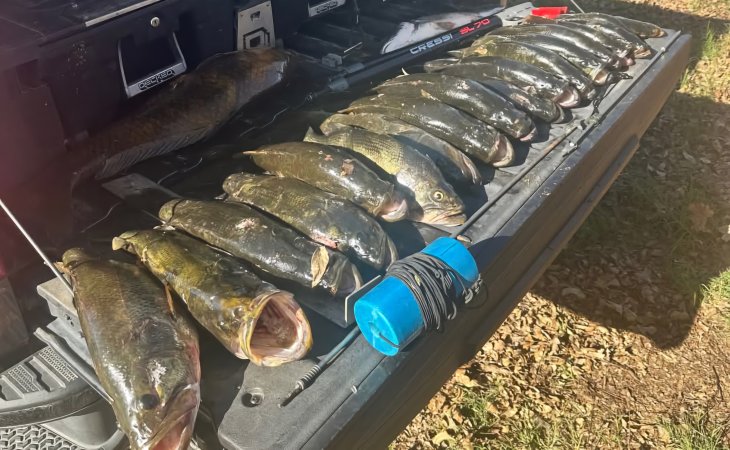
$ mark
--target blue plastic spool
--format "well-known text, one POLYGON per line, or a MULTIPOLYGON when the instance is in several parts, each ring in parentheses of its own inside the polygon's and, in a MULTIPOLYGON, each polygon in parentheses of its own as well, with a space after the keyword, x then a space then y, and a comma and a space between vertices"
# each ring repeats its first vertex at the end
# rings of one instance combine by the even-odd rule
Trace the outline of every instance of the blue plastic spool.
MULTIPOLYGON (((389 357, 395 355, 423 332, 424 326, 423 318, 416 300, 408 287, 398 278, 387 276, 382 281, 355 303, 354 308, 355 319, 364 337, 376 349, 389 357)), ((470 286, 477 281, 479 274, 476 263, 466 247, 454 238, 441 237, 432 242, 421 252, 441 259, 466 281, 465 285, 470 286)), ((455 280, 458 291, 461 291, 461 282, 455 280)))

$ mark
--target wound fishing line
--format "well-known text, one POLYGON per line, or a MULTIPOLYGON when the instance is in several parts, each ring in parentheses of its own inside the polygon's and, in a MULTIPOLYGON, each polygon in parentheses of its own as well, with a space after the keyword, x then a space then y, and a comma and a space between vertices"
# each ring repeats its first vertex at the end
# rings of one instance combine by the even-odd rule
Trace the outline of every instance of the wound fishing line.
POLYGON ((388 275, 398 278, 409 288, 416 300, 424 321, 424 331, 434 330, 442 332, 445 320, 451 320, 456 316, 459 308, 465 303, 469 289, 465 284, 464 279, 453 269, 439 258, 423 253, 417 253, 392 264, 388 271, 388 275))

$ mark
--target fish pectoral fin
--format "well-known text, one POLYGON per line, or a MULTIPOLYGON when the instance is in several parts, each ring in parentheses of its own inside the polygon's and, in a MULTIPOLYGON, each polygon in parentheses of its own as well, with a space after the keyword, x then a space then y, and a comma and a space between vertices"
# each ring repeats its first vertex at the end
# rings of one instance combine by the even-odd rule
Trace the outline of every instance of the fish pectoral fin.
POLYGON ((312 283, 312 287, 317 286, 321 281, 327 270, 329 263, 330 255, 326 248, 322 246, 319 246, 316 251, 312 254, 311 263, 312 283))
POLYGON ((177 320, 177 313, 175 307, 174 300, 172 296, 171 290, 167 283, 164 283, 164 289, 169 309, 169 313, 171 317, 175 320, 177 320))

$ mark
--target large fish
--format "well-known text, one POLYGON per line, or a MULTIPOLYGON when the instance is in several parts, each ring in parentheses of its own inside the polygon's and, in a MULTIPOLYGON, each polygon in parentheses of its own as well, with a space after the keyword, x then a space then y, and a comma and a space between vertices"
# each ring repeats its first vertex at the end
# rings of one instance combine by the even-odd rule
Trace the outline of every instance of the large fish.
POLYGON ((595 97, 596 93, 592 80, 585 76, 582 71, 553 52, 537 46, 521 42, 516 42, 502 36, 489 36, 489 39, 482 40, 479 44, 470 47, 461 51, 461 57, 478 56, 487 56, 500 57, 529 64, 544 70, 563 80, 567 81, 578 89, 582 97, 589 99, 595 97))
POLYGON ((597 85, 605 85, 609 80, 611 73, 608 63, 602 61, 589 52, 571 43, 549 35, 542 35, 528 34, 520 36, 502 36, 496 35, 489 37, 492 39, 499 38, 536 46, 548 51, 555 53, 578 68, 593 81, 597 85))
POLYGON ((501 167, 511 164, 514 159, 514 150, 508 139, 492 127, 463 113, 457 109, 438 101, 424 98, 399 97, 381 94, 374 97, 360 99, 354 102, 347 108, 340 112, 367 113, 379 113, 402 120, 425 130, 450 143, 466 153, 486 163, 501 167))
POLYGON ((370 213, 387 221, 395 221, 403 219, 408 213, 406 201, 390 182, 383 180, 373 171, 344 150, 338 148, 310 142, 290 142, 265 146, 253 151, 243 153, 251 156, 256 165, 275 175, 295 178, 320 189, 340 196, 363 208, 370 213))
POLYGON ((133 449, 158 450, 174 450, 187 448, 193 429, 200 401, 200 371, 198 337, 193 324, 171 299, 163 286, 142 267, 110 260, 97 259, 78 247, 65 251, 60 268, 71 277, 74 291, 74 304, 78 312, 81 327, 100 383, 112 400, 111 404, 120 427, 127 436, 133 449))
POLYGON ((292 281, 311 288, 321 288, 333 295, 344 296, 359 288, 362 283, 361 275, 345 256, 313 242, 295 231, 263 214, 247 205, 228 202, 187 200, 175 199, 163 205, 158 216, 168 225, 184 231, 252 264, 257 270, 277 278, 292 281))
POLYGON ((257 96, 270 90, 284 79, 290 66, 289 56, 281 51, 270 49, 257 49, 217 55, 205 61, 192 73, 183 75, 169 84, 163 86, 157 94, 134 113, 119 120, 80 144, 74 151, 87 153, 90 162, 76 173, 77 178, 95 177, 102 178, 111 176, 142 160, 168 153, 194 143, 209 136, 225 123, 244 105, 257 96))
POLYGON ((296 179, 238 173, 229 176, 224 182, 223 187, 233 200, 251 205, 276 217, 317 242, 357 258, 377 269, 382 269, 397 260, 397 252, 394 244, 377 222, 364 211, 351 203, 330 193, 322 191, 296 179))
POLYGON ((479 82, 486 87, 494 91, 510 101, 517 107, 535 117, 547 122, 558 122, 564 119, 564 111, 555 102, 532 94, 512 84, 502 80, 496 79, 489 79, 482 78, 479 82))
POLYGON ((468 58, 460 60, 455 58, 432 60, 424 64, 424 69, 429 72, 440 72, 474 80, 480 82, 485 79, 491 79, 496 78, 513 84, 529 92, 554 101, 559 105, 568 108, 578 105, 580 101, 580 95, 577 90, 566 81, 562 80, 547 72, 530 64, 499 57, 483 56, 468 58))
POLYGON ((259 279, 242 261, 212 248, 202 242, 178 232, 158 229, 126 232, 115 238, 112 245, 114 250, 123 249, 138 256, 144 265, 162 282, 176 292, 185 303, 193 317, 222 343, 225 348, 239 358, 248 359, 255 364, 272 367, 303 358, 312 345, 311 330, 306 316, 291 294, 259 279))
POLYGON ((617 56, 621 58, 624 65, 634 65, 632 54, 634 49, 632 44, 611 34, 605 33, 601 30, 576 21, 565 21, 549 19, 537 16, 528 16, 524 22, 531 24, 556 24, 564 26, 577 32, 596 43, 614 51, 617 56))
POLYGON ((359 114, 333 114, 323 121, 320 128, 324 134, 328 135, 352 125, 377 133, 391 135, 405 144, 411 146, 432 159, 449 183, 464 184, 481 184, 481 175, 471 159, 451 144, 415 126, 397 119, 375 113, 361 113, 359 114))
MULTIPOLYGON (((620 68, 624 65, 622 59, 605 46, 577 31, 563 25, 559 25, 553 22, 544 24, 531 24, 503 27, 493 31, 486 36, 492 36, 496 35, 510 37, 518 37, 527 36, 536 39, 545 36, 557 39, 588 52, 601 61, 615 68, 620 68)), ((481 37, 474 42, 480 42, 481 37)))
POLYGON ((623 23, 618 19, 608 15, 596 14, 568 14, 562 15, 557 19, 558 23, 575 23, 587 25, 624 43, 624 45, 631 46, 634 56, 638 58, 645 58, 651 56, 651 47, 638 36, 634 33, 625 27, 623 23))
POLYGON ((620 16, 616 16, 599 13, 586 13, 584 14, 573 14, 574 17, 585 17, 589 18, 593 17, 608 18, 618 21, 625 28, 640 37, 645 39, 648 38, 658 38, 666 35, 666 32, 660 27, 652 23, 645 22, 620 16))
POLYGON ((535 137, 537 131, 529 116, 514 107, 513 104, 473 80, 436 73, 420 73, 422 74, 403 75, 387 81, 374 88, 379 93, 400 96, 422 96, 443 102, 461 110, 481 120, 513 137, 528 141, 535 137))
POLYGON ((396 33, 386 41, 381 50, 381 54, 385 54, 424 40, 438 36, 474 21, 495 14, 504 8, 497 7, 488 10, 477 12, 470 12, 448 13, 441 14, 423 17, 406 22, 401 22, 396 33))
POLYGON ((381 134, 355 127, 348 127, 334 132, 328 135, 317 135, 311 128, 304 137, 306 141, 338 146, 347 148, 363 156, 394 177, 409 195, 412 207, 410 217, 413 220, 435 225, 461 225, 465 220, 464 205, 452 187, 445 180, 433 161, 426 155, 386 134, 381 134))

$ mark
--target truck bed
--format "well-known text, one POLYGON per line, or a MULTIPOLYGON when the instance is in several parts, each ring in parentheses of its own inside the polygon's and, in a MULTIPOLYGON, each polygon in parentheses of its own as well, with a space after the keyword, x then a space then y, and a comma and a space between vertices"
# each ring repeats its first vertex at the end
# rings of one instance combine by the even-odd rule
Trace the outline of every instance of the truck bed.
MULTIPOLYGON (((307 311, 316 343, 307 359, 274 369, 260 367, 233 358, 208 338, 201 339, 201 361, 203 369, 201 414, 197 428, 200 436, 207 436, 206 445, 230 448, 377 448, 387 446, 458 368, 476 354, 572 236, 636 151, 640 139, 675 87, 689 59, 689 37, 668 29, 666 37, 648 40, 657 53, 629 68, 630 77, 610 87, 594 113, 593 105, 571 110, 573 120, 540 128, 537 142, 517 144, 518 162, 512 167, 496 169, 480 166, 486 184, 465 196, 469 225, 459 233, 479 265, 482 287, 477 297, 446 326, 445 332, 422 336, 395 357, 385 357, 371 348, 361 336, 306 390, 286 407, 278 406, 299 378, 349 332, 342 305, 323 307, 315 297, 303 302, 320 312, 307 311), (517 173, 540 157, 547 146, 553 148, 523 179, 515 180, 517 173)), ((313 103, 305 102, 308 92, 290 88, 275 102, 252 104, 213 139, 176 154, 140 164, 129 171, 153 184, 121 200, 102 186, 89 185, 79 200, 87 206, 87 227, 74 241, 98 248, 108 247, 109 238, 129 228, 149 227, 158 224, 148 215, 172 194, 210 200, 221 193, 220 184, 227 174, 250 168, 246 160, 232 157, 236 152, 267 143, 301 139, 308 126, 316 126, 328 111, 334 111, 369 88, 362 84, 343 94, 325 96, 313 103)), ((336 14, 322 18, 323 26, 311 23, 285 42, 312 62, 305 71, 313 86, 335 72, 316 63, 323 55, 313 51, 306 40, 335 38, 343 19, 336 14)), ((454 231, 448 228, 396 224, 389 229, 403 256, 416 251, 437 237, 454 231)), ((58 319, 44 330, 65 340, 72 352, 70 365, 78 369, 89 362, 81 340, 74 334, 73 309, 56 308, 58 319)), ((393 30, 395 24, 379 17, 377 10, 364 10, 360 19, 369 43, 359 46, 360 58, 372 58, 387 30, 393 30)), ((42 294, 55 305, 70 304, 68 297, 57 280, 43 284, 42 294)), ((405 18, 414 7, 403 1, 397 12, 405 18)), ((352 44, 334 41, 332 45, 342 47, 352 44)), ((0 386, 9 379, 0 374, 0 386)))

